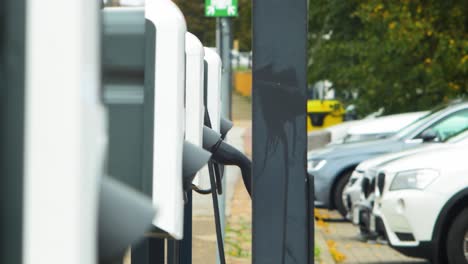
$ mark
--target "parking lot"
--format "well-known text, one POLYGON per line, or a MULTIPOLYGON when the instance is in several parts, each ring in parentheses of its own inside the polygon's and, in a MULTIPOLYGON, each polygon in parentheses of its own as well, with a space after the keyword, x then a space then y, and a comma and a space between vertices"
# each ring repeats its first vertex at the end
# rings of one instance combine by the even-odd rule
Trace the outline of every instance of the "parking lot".
POLYGON ((373 242, 367 242, 360 240, 358 235, 359 229, 350 223, 343 220, 336 211, 332 211, 318 210, 319 214, 324 217, 324 221, 316 222, 316 237, 315 241, 320 250, 320 258, 318 263, 329 264, 337 263, 370 264, 394 264, 401 263, 410 264, 415 263, 422 264, 429 263, 423 260, 405 257, 386 245, 373 242), (334 261, 337 258, 341 258, 341 260, 334 261))

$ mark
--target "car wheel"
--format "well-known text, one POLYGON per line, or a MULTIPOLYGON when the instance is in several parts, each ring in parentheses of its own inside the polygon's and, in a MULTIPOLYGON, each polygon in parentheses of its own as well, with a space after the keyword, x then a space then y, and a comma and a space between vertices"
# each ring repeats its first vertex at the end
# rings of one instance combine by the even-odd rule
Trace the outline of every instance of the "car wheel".
POLYGON ((468 263, 468 208, 466 208, 457 216, 450 227, 447 238, 447 242, 446 246, 448 259, 449 264, 463 264, 468 263))
POLYGON ((348 212, 348 211, 345 206, 343 199, 343 192, 347 183, 348 183, 350 177, 352 173, 352 169, 342 174, 338 180, 335 187, 333 195, 333 200, 335 207, 338 211, 343 217, 345 219, 348 212))

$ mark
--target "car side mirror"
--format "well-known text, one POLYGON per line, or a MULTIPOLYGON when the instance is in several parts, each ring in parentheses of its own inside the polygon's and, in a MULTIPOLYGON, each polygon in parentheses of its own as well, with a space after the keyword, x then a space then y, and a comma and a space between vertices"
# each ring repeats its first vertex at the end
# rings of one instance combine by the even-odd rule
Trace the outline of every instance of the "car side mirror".
POLYGON ((437 141, 438 137, 438 136, 437 132, 432 129, 427 129, 422 133, 420 137, 423 141, 424 142, 430 142, 437 141))

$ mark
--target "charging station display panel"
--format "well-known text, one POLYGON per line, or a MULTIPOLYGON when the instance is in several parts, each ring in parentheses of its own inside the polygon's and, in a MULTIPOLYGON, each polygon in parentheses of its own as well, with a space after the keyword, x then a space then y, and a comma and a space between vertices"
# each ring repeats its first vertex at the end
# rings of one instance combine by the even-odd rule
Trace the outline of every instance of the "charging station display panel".
POLYGON ((152 195, 154 204, 158 211, 154 221, 155 226, 163 230, 176 239, 183 239, 183 223, 184 199, 182 183, 182 157, 185 121, 184 101, 185 89, 185 43, 186 25, 184 16, 176 5, 171 0, 155 0, 146 2, 145 17, 147 21, 147 38, 155 38, 155 54, 146 54, 147 59, 154 59, 155 63, 153 73, 145 67, 145 75, 146 81, 154 80, 154 97, 153 154, 153 186, 152 195), (153 27, 154 36, 148 36, 148 27, 153 27))
POLYGON ((145 98, 144 93, 145 55, 145 28, 144 7, 109 7, 102 10, 103 33, 103 53, 102 58, 103 78, 103 99, 109 113, 109 119, 108 132, 109 136, 108 159, 108 172, 110 176, 146 194, 151 196, 152 175, 142 176, 142 163, 147 162, 144 158, 143 147, 143 111, 145 98))
POLYGON ((24 215, 23 254, 25 264, 40 263, 62 264, 67 263, 73 264, 96 263, 96 239, 98 194, 100 179, 104 172, 105 132, 105 117, 100 98, 100 88, 99 3, 95 1, 67 1, 46 0, 42 1, 27 1, 26 14, 27 19, 26 50, 26 96, 25 149, 24 215))

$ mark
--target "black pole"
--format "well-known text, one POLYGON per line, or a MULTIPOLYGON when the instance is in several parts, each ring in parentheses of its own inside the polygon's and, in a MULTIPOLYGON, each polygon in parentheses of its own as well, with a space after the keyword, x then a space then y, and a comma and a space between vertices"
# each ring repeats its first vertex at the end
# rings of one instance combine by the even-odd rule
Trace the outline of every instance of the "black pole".
POLYGON ((307 0, 255 0, 253 4, 253 200, 253 264, 298 263, 311 263, 309 259, 309 251, 313 251, 310 244, 306 162, 306 148, 307 144, 306 127, 307 48, 307 0))
POLYGON ((8 0, 0 2, 0 152, 0 252, 0 263, 22 263, 22 243, 23 163, 24 130, 25 70, 25 0, 8 0))
POLYGON ((167 240, 167 264, 192 264, 192 209, 193 208, 192 191, 188 190, 186 198, 186 203, 184 207, 184 235, 183 240, 179 241, 173 240, 167 240))
POLYGON ((193 205, 193 194, 191 190, 187 192, 187 202, 185 206, 184 213, 184 238, 181 242, 180 252, 181 256, 181 264, 192 264, 192 227, 193 205))
POLYGON ((165 263, 165 255, 161 253, 160 249, 164 249, 165 241, 162 239, 149 237, 144 239, 143 241, 133 247, 132 246, 131 259, 131 263, 144 264, 156 264, 165 263))
POLYGON ((314 263, 315 252, 314 247, 315 230, 314 229, 315 218, 314 209, 314 199, 315 201, 314 192, 314 179, 312 175, 308 174, 307 183, 308 188, 307 192, 308 198, 308 220, 307 220, 309 224, 308 229, 308 249, 309 247, 308 256, 309 262, 307 263, 314 263))

